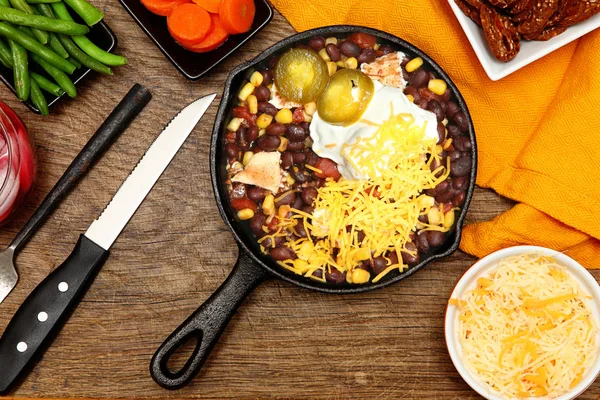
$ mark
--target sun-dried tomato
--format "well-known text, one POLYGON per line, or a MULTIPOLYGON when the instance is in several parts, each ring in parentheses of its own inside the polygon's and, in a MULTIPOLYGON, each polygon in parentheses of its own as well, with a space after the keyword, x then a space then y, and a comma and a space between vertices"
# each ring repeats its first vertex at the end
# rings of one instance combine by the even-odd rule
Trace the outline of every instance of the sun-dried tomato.
POLYGON ((479 9, 463 0, 455 0, 455 2, 462 12, 466 15, 478 25, 481 26, 481 21, 479 9))
POLYGON ((501 61, 508 61, 516 56, 520 48, 520 36, 515 27, 508 17, 500 13, 491 7, 483 6, 480 11, 483 29, 489 45, 494 55, 501 61))
POLYGON ((517 28, 518 32, 525 36, 538 35, 547 26, 550 19, 558 9, 559 0, 536 0, 534 4, 528 19, 519 24, 517 28))

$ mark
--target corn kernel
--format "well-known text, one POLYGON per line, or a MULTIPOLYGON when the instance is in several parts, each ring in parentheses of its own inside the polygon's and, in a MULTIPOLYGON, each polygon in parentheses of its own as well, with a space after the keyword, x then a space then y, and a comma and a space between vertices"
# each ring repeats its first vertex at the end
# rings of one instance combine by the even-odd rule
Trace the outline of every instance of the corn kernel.
POLYGON ((247 101, 249 112, 252 114, 257 114, 258 110, 258 103, 257 99, 255 95, 250 95, 249 97, 248 95, 247 101))
POLYGON ((412 72, 413 72, 424 64, 422 58, 418 57, 416 57, 407 63, 405 68, 407 72, 411 73, 412 72))
POLYGON ((312 116, 316 112, 317 106, 316 102, 311 102, 304 105, 304 111, 305 111, 307 115, 312 116))
POLYGON ((263 136, 266 132, 266 129, 259 129, 258 136, 259 137, 263 136))
POLYGON ((428 89, 432 92, 440 96, 444 95, 447 89, 447 85, 445 81, 441 79, 430 79, 428 83, 428 89))
POLYGON ((345 68, 346 67, 345 62, 340 60, 341 61, 337 61, 336 63, 337 67, 341 68, 345 68))
POLYGON ((379 51, 380 46, 377 42, 373 47, 373 50, 377 51, 378 49, 379 51))
POLYGON ((369 249, 367 248, 361 248, 357 250, 354 255, 356 260, 362 261, 370 259, 371 253, 369 249))
POLYGON ((250 80, 250 81, 255 87, 259 87, 263 82, 263 76, 260 72, 256 71, 251 75, 250 80))
POLYGON ((442 217, 443 219, 443 216, 440 211, 440 210, 437 209, 432 207, 427 213, 428 221, 430 225, 439 225, 443 222, 442 217))
POLYGON ((431 207, 435 204, 435 200, 433 197, 425 195, 420 195, 417 199, 417 203, 419 207, 421 210, 430 208, 431 207))
POLYGON ((289 141, 286 137, 282 136, 280 136, 280 144, 278 148, 277 147, 277 151, 282 152, 286 151, 289 141))
POLYGON ((292 122, 293 121, 293 117, 292 112, 291 110, 287 108, 283 108, 278 111, 275 117, 275 120, 279 123, 284 124, 288 124, 292 122))
POLYGON ((285 177, 286 182, 288 186, 292 186, 295 182, 295 180, 291 175, 287 174, 285 177))
POLYGON ((449 210, 444 216, 443 227, 447 229, 451 228, 454 225, 455 221, 455 215, 454 210, 449 210))
POLYGON ((356 58, 354 57, 349 57, 345 62, 345 64, 346 68, 351 69, 356 69, 358 66, 358 62, 356 58))
POLYGON ((322 48, 318 53, 321 58, 325 61, 327 62, 331 61, 331 60, 325 48, 322 48))
POLYGON ((303 274, 307 272, 309 270, 310 266, 307 261, 298 258, 293 261, 293 264, 294 268, 298 273, 303 274))
POLYGON ((307 241, 306 241, 301 244, 299 251, 297 252, 298 258, 304 260, 308 260, 313 253, 314 255, 314 246, 311 242, 307 241))
POLYGON ((326 45, 329 44, 333 44, 337 45, 338 41, 338 39, 334 37, 330 37, 326 39, 325 43, 326 45))
POLYGON ((414 98, 413 96, 409 94, 410 95, 406 95, 407 99, 411 102, 414 103, 414 98))
POLYGON ((238 97, 241 101, 245 101, 254 91, 255 87, 252 83, 248 82, 240 91, 238 95, 238 97))
POLYGON ((252 151, 246 151, 243 156, 243 158, 242 162, 244 166, 247 166, 249 163, 254 154, 252 151))
POLYGON ((355 284, 363 284, 369 282, 370 278, 370 274, 367 270, 357 268, 352 271, 352 282, 355 284))
POLYGON ((263 201, 262 205, 262 209, 265 214, 268 215, 274 215, 275 211, 274 201, 274 197, 272 194, 268 194, 263 201))
POLYGON ((245 209, 241 210, 237 213, 239 219, 242 220, 248 220, 254 217, 254 212, 252 209, 248 208, 245 209))
POLYGON ((234 161, 231 165, 231 171, 238 171, 243 169, 243 164, 238 161, 234 161))
POLYGON ((346 282, 350 284, 352 284, 353 283, 352 278, 352 274, 349 270, 346 274, 346 282))
POLYGON ((332 61, 328 62, 327 61, 328 73, 329 71, 329 76, 333 75, 337 70, 337 64, 334 62, 330 62, 332 61))
POLYGON ((447 118, 445 118, 442 120, 442 124, 445 126, 447 126, 448 122, 449 122, 447 118))
POLYGON ((227 126, 227 129, 232 132, 236 132, 239 128, 241 124, 242 120, 239 118, 233 118, 229 123, 227 126))
POLYGON ((265 113, 262 113, 257 119, 256 123, 258 128, 261 129, 266 129, 271 123, 273 119, 274 118, 270 115, 265 113))

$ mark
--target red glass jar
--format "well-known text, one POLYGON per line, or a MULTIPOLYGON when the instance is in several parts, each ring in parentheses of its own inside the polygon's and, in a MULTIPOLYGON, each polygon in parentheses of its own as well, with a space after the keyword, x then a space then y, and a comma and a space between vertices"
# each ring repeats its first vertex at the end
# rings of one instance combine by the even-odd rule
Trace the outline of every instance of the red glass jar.
POLYGON ((32 188, 36 169, 36 162, 35 157, 28 133, 23 123, 13 110, 0 100, 0 224, 4 223, 9 217, 19 210, 32 188))

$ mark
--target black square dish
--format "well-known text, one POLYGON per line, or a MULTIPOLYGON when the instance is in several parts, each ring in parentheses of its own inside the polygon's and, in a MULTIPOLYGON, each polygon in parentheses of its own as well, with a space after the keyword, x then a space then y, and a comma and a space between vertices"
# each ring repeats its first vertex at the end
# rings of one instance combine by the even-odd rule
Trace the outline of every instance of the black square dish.
POLYGON ((253 23, 249 32, 243 34, 231 35, 223 45, 212 51, 205 53, 194 53, 183 48, 172 38, 167 28, 166 17, 155 15, 146 9, 139 0, 119 0, 122 4, 144 31, 171 62, 185 77, 191 80, 197 80, 213 68, 266 26, 271 20, 273 16, 273 9, 267 0, 255 0, 256 12, 253 23))
MULTIPOLYGON (((107 24, 103 21, 102 21, 90 28, 90 32, 86 36, 100 48, 106 51, 112 51, 117 45, 117 38, 107 24)), ((9 89, 16 95, 12 70, 11 70, 0 64, 0 78, 9 89)), ((76 70, 70 77, 76 86, 91 70, 88 68, 81 68, 76 70)), ((42 91, 48 103, 49 107, 58 101, 62 97, 67 95, 55 96, 44 91, 42 91)), ((39 114, 39 111, 29 100, 24 104, 33 111, 39 114)), ((35 71, 44 75, 48 75, 34 67, 33 68, 35 71)), ((76 22, 82 22, 75 15, 76 22)))

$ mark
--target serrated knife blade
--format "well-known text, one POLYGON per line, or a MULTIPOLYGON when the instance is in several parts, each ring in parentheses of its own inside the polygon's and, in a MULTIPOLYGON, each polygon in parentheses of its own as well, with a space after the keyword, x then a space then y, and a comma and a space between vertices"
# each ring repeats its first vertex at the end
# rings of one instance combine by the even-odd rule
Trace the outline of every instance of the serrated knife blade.
POLYGON ((0 395, 8 392, 18 380, 24 376, 45 351, 81 300, 108 256, 109 249, 180 148, 215 98, 214 94, 202 98, 189 105, 178 114, 160 134, 119 189, 100 217, 92 223, 86 233, 81 235, 74 249, 66 260, 33 290, 14 315, 0 339, 0 395))

